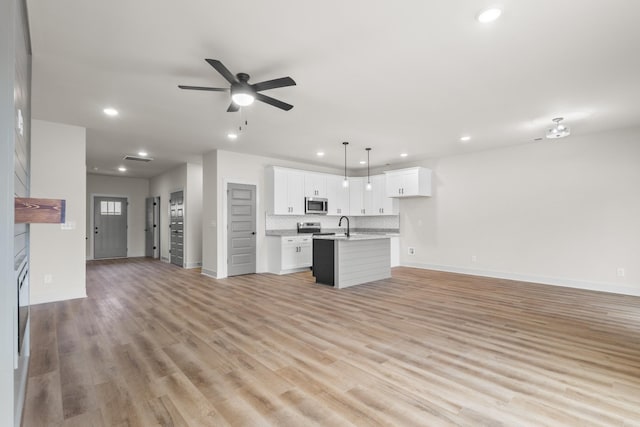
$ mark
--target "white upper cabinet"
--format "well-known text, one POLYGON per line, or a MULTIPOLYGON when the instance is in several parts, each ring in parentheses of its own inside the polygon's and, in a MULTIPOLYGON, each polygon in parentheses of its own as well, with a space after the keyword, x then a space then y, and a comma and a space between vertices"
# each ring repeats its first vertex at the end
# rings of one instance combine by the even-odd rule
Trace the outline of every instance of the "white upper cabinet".
POLYGON ((268 167, 266 170, 266 188, 267 210, 269 214, 278 215, 304 215, 304 172, 298 170, 276 167, 268 167))
POLYGON ((431 170, 423 167, 410 168, 385 172, 386 178, 386 191, 387 197, 398 198, 407 197, 428 196, 432 196, 431 181, 431 170))
POLYGON ((304 172, 304 193, 305 197, 314 197, 327 198, 327 175, 322 173, 304 172))
POLYGON ((386 183, 386 175, 375 175, 370 177, 371 186, 371 190, 366 190, 366 177, 365 180, 365 209, 366 215, 394 215, 398 214, 398 201, 387 196, 386 183))
POLYGON ((350 204, 349 209, 349 215, 354 216, 358 216, 365 215, 366 209, 365 210, 364 191, 364 186, 366 182, 366 178, 354 177, 355 178, 348 178, 349 184, 350 204))
POLYGON ((364 215, 368 216, 391 215, 398 215, 398 201, 387 197, 385 182, 386 180, 384 175, 374 175, 370 177, 371 186, 371 190, 367 190, 367 177, 357 178, 349 178, 349 190, 350 214, 360 216, 364 215))
POLYGON ((327 175, 326 178, 327 191, 328 207, 328 215, 350 215, 349 205, 350 199, 349 195, 350 195, 349 187, 344 187, 343 182, 345 177, 336 175, 327 175))

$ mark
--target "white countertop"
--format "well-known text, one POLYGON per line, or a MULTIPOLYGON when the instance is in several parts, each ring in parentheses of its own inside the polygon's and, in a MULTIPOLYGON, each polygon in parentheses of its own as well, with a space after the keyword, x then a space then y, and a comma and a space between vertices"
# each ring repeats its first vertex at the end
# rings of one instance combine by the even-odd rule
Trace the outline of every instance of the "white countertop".
POLYGON ((387 235, 379 234, 367 234, 351 233, 349 237, 347 237, 344 235, 317 235, 312 237, 315 239, 329 240, 344 241, 358 241, 367 240, 384 239, 388 239, 392 237, 387 235))

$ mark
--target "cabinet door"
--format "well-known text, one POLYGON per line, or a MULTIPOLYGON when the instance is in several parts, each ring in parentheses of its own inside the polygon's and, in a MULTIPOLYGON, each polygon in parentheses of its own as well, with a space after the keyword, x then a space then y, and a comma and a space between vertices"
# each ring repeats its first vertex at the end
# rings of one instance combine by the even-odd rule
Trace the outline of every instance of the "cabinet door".
POLYGON ((364 200, 363 196, 364 186, 364 182, 362 178, 349 178, 349 183, 350 205, 349 209, 350 215, 354 215, 361 216, 365 214, 364 200))
POLYGON ((298 268, 304 268, 312 266, 312 237, 303 237, 298 245, 298 268))
POLYGON ((403 173, 387 173, 386 176, 386 191, 387 197, 401 197, 402 193, 403 181, 403 173))
POLYGON ((281 270, 288 270, 297 268, 299 262, 297 237, 287 238, 283 237, 281 247, 281 270))
POLYGON ((420 194, 419 183, 419 176, 417 168, 416 170, 408 171, 402 174, 402 196, 414 196, 420 194))
POLYGON ((273 173, 273 215, 284 215, 291 214, 290 210, 288 195, 288 175, 287 171, 274 168, 273 173))
POLYGON ((343 186, 343 182, 344 178, 342 176, 332 175, 327 175, 326 180, 327 188, 328 210, 328 215, 349 215, 349 188, 343 186))
POLYGON ((304 215, 304 173, 299 171, 289 171, 287 175, 287 190, 288 206, 291 208, 288 214, 293 215, 304 215))
POLYGON ((377 206, 378 202, 376 195, 375 186, 375 180, 373 176, 370 177, 371 187, 370 191, 367 188, 367 178, 363 177, 362 181, 363 181, 362 189, 363 195, 363 215, 371 216, 380 214, 378 212, 379 210, 377 206))
POLYGON ((316 197, 327 198, 327 189, 326 176, 325 174, 315 173, 307 172, 309 173, 305 173, 304 180, 304 187, 305 185, 304 193, 305 197, 316 197))

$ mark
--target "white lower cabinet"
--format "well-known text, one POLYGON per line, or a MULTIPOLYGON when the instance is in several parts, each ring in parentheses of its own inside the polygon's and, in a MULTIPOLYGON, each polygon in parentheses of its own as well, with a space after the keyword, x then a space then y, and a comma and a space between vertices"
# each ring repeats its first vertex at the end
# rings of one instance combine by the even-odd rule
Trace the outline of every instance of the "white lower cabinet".
POLYGON ((308 269, 312 266, 312 238, 309 234, 308 236, 267 236, 268 266, 268 272, 276 274, 285 274, 308 269))

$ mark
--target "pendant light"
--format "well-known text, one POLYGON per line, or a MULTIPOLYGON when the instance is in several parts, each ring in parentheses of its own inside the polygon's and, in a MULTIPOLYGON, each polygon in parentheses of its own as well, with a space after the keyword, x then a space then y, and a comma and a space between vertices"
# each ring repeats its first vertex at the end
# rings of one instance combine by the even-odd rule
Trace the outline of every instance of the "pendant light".
POLYGON ((371 148, 367 148, 365 149, 367 152, 367 179, 366 190, 369 191, 373 188, 372 187, 370 180, 370 154, 371 148))
POLYGON ((558 117, 553 119, 554 125, 553 127, 547 130, 546 137, 548 139, 557 139, 566 137, 570 135, 570 128, 560 123, 563 119, 562 117, 558 117))
POLYGON ((343 187, 347 188, 349 185, 348 179, 347 176, 347 145, 350 143, 346 142, 341 143, 344 145, 344 159, 345 157, 344 166, 344 174, 343 187))

